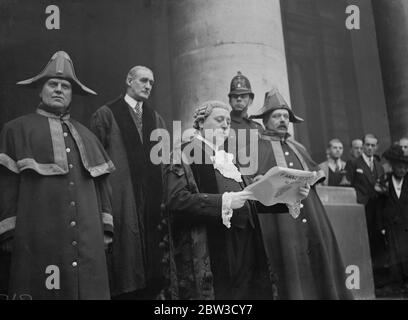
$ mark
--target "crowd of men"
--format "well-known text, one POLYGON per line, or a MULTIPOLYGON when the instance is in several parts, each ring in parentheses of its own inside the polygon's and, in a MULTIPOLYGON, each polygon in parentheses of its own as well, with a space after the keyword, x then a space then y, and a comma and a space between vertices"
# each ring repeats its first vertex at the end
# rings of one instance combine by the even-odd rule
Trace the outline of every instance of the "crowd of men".
POLYGON ((376 153, 379 142, 377 137, 372 134, 367 134, 361 139, 354 139, 350 146, 350 154, 347 160, 343 161, 343 143, 337 138, 330 140, 327 150, 327 160, 320 165, 328 178, 322 184, 330 186, 352 187, 356 190, 357 202, 365 206, 366 219, 375 283, 377 289, 387 286, 400 287, 403 292, 408 290, 408 196, 407 181, 404 177, 408 171, 408 137, 403 137, 396 141, 380 156, 376 153))
POLYGON ((96 93, 81 83, 75 75, 73 63, 67 53, 60 51, 54 54, 40 75, 17 83, 39 90, 40 101, 34 113, 22 116, 5 124, 0 133, 0 294, 4 297, 46 299, 353 299, 353 294, 345 284, 346 274, 339 248, 325 209, 313 185, 306 184, 298 186, 296 203, 281 203, 265 207, 245 187, 259 180, 274 166, 318 172, 319 184, 356 188, 358 202, 364 204, 373 260, 377 264, 377 250, 386 240, 393 278, 404 283, 408 266, 407 224, 408 182, 404 178, 408 168, 408 139, 403 138, 383 154, 389 166, 384 168, 376 154, 378 139, 370 133, 352 142, 349 161, 342 160, 343 146, 339 139, 332 139, 327 150, 327 161, 319 165, 313 160, 305 147, 291 137, 288 125, 305 121, 296 115, 276 88, 266 93, 263 106, 250 117, 247 110, 255 98, 249 79, 240 72, 232 78, 228 95, 229 104, 216 100, 202 102, 192 116, 196 135, 181 144, 181 152, 172 154, 169 163, 153 164, 150 155, 156 143, 150 139, 153 130, 166 128, 164 120, 148 102, 155 80, 152 70, 143 66, 133 67, 127 75, 123 94, 98 109, 92 116, 90 130, 70 117, 72 94, 91 95, 96 93), (246 164, 240 162, 239 152, 249 155, 251 163, 258 163, 254 172, 245 171, 246 164), (256 145, 256 153, 251 152, 253 140, 256 145), (244 140, 234 132, 244 132, 244 140), (252 119, 260 119, 263 125, 252 119))

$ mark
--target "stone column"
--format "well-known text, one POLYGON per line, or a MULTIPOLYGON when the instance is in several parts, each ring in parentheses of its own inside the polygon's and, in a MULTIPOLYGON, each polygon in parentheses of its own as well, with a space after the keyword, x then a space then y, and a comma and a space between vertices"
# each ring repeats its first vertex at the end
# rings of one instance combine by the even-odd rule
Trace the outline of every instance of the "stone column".
POLYGON ((408 136, 408 35, 408 1, 404 0, 377 0, 372 1, 375 19, 379 53, 381 62, 382 74, 386 99, 388 115, 392 140, 394 141, 403 136, 408 136))
POLYGON ((262 106, 265 92, 270 90, 275 85, 290 104, 289 87, 283 36, 280 4, 280 0, 173 0, 168 2, 169 45, 171 69, 172 101, 174 119, 182 119, 182 129, 190 128, 192 124, 192 115, 195 107, 206 100, 220 100, 228 103, 229 83, 239 70, 248 77, 251 83, 255 96, 254 102, 249 110, 249 114, 253 113, 262 106))

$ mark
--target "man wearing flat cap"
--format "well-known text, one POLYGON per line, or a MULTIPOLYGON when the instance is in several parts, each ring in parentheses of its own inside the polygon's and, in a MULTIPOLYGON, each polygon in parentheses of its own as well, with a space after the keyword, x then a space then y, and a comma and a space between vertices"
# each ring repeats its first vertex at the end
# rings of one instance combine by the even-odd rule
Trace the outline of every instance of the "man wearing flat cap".
MULTIPOLYGON (((309 190, 308 197, 299 204, 290 208, 286 208, 280 205, 280 213, 272 215, 260 215, 260 223, 269 260, 278 283, 279 299, 347 299, 352 298, 352 294, 345 286, 345 272, 339 251, 336 239, 324 208, 313 186, 307 185, 303 187, 309 190)), ((265 94, 264 106, 255 114, 250 117, 262 119, 265 128, 260 137, 258 149, 258 171, 254 180, 258 179, 270 169, 275 166, 308 171, 316 171, 321 178, 318 182, 324 178, 324 174, 310 156, 305 147, 293 139, 288 132, 289 122, 299 123, 304 120, 296 116, 277 89, 273 89, 265 94)))
MULTIPOLYGON (((250 151, 250 147, 251 135, 253 141, 257 143, 258 133, 263 130, 262 125, 255 121, 250 119, 248 115, 248 107, 252 104, 254 97, 249 79, 239 71, 238 71, 236 76, 233 77, 230 84, 230 91, 228 95, 229 99, 229 103, 232 109, 231 112, 231 132, 230 137, 231 141, 234 145, 236 154, 245 150, 246 154, 248 155, 250 151)), ((230 147, 230 152, 235 153, 232 151, 230 147)))
POLYGON ((408 235, 407 231, 408 227, 408 156, 404 154, 402 147, 398 145, 394 145, 384 152, 383 156, 390 164, 392 168, 392 172, 386 174, 382 184, 386 187, 385 192, 381 193, 376 203, 377 217, 378 215, 376 232, 383 235, 388 255, 388 261, 389 269, 388 280, 390 284, 398 284, 406 290, 408 286, 408 235))
POLYGON ((219 101, 206 101, 194 113, 194 127, 197 131, 193 139, 181 145, 180 153, 173 153, 171 164, 165 167, 165 174, 167 217, 170 232, 168 236, 169 250, 165 258, 169 260, 170 286, 168 294, 171 299, 273 299, 273 284, 269 274, 267 262, 259 226, 255 203, 251 201, 252 193, 243 189, 249 182, 241 173, 238 166, 233 163, 231 154, 222 149, 225 140, 228 136, 230 127, 230 107, 219 101))
POLYGON ((8 296, 17 299, 110 299, 109 286, 104 247, 112 240, 113 229, 109 187, 107 177, 115 168, 97 138, 85 127, 70 117, 72 93, 87 95, 96 93, 82 84, 76 77, 72 61, 66 52, 58 51, 53 56, 43 71, 35 77, 18 83, 40 90, 40 102, 34 113, 20 117, 5 124, 0 134, 0 242, 2 250, 11 251, 11 263, 8 296))

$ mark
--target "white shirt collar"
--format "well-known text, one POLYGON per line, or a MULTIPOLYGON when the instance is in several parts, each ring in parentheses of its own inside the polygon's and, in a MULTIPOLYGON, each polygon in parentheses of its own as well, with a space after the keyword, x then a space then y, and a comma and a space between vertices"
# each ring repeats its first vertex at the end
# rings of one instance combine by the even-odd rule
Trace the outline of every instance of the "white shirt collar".
POLYGON ((398 198, 400 198, 402 187, 402 183, 403 185, 404 178, 403 178, 398 182, 396 178, 395 178, 393 174, 392 177, 392 181, 394 188, 394 189, 396 193, 398 198))
POLYGON ((373 158, 375 157, 371 156, 373 157, 369 157, 364 153, 362 153, 363 158, 366 163, 370 169, 370 161, 374 164, 373 158))
POLYGON ((328 164, 329 168, 333 171, 335 171, 336 167, 336 164, 342 171, 343 167, 342 169, 342 163, 340 158, 336 160, 334 160, 330 158, 328 160, 328 164))
POLYGON ((131 107, 133 108, 131 109, 135 109, 137 104, 139 103, 140 107, 141 108, 143 104, 143 102, 142 101, 138 101, 133 98, 127 94, 126 94, 124 98, 125 102, 131 107))

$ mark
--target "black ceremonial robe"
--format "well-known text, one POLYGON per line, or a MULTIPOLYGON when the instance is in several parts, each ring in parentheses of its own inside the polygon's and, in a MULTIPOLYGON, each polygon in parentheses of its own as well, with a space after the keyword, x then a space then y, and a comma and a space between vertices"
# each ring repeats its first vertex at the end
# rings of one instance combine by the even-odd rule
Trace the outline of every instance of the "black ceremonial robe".
POLYGON ((8 293, 9 299, 109 299, 110 297, 103 237, 104 232, 113 232, 110 198, 107 177, 114 167, 97 138, 86 128, 66 115, 62 117, 38 109, 36 114, 30 114, 16 119, 6 124, 0 135, 0 241, 14 240, 8 293), (47 278, 52 275, 58 290, 47 287, 47 278))
POLYGON ((242 209, 234 210, 230 230, 222 222, 222 196, 223 192, 241 191, 248 181, 240 182, 222 176, 212 165, 201 141, 194 139, 183 146, 183 150, 192 148, 201 155, 202 164, 196 162, 189 165, 184 161, 177 163, 173 159, 173 163, 166 168, 165 175, 169 230, 169 253, 164 259, 168 259, 170 267, 170 298, 176 299, 273 299, 272 283, 269 274, 266 257, 259 229, 259 224, 254 203, 249 200, 242 209))
MULTIPOLYGON (((313 186, 308 197, 302 201, 303 207, 299 216, 295 219, 287 213, 268 215, 259 215, 260 223, 269 260, 276 278, 279 295, 279 299, 352 299, 352 294, 345 286, 346 275, 335 236, 325 210, 313 186)), ((265 174, 268 170, 284 160, 289 168, 301 170, 320 171, 319 167, 311 158, 304 147, 295 141, 287 139, 281 142, 279 138, 274 135, 264 133, 259 140, 258 158, 259 162, 258 174, 265 174), (272 142, 277 143, 279 154, 275 154, 272 148, 272 142)))
MULTIPOLYGON (((140 138, 136 125, 132 117, 132 110, 122 96, 114 101, 98 109, 92 117, 91 128, 100 140, 114 163, 116 170, 110 177, 113 193, 113 203, 115 234, 112 250, 108 257, 111 291, 113 296, 149 287, 152 281, 157 285, 162 277, 162 269, 161 262, 162 252, 159 246, 161 235, 157 228, 161 220, 161 213, 160 209, 162 194, 162 170, 160 165, 154 165, 150 159, 150 152, 156 142, 150 140, 151 132, 157 128, 165 128, 165 123, 158 113, 149 107, 145 101, 143 105, 143 144, 140 138)), ((160 288, 153 288, 152 290, 160 292, 160 288)))

